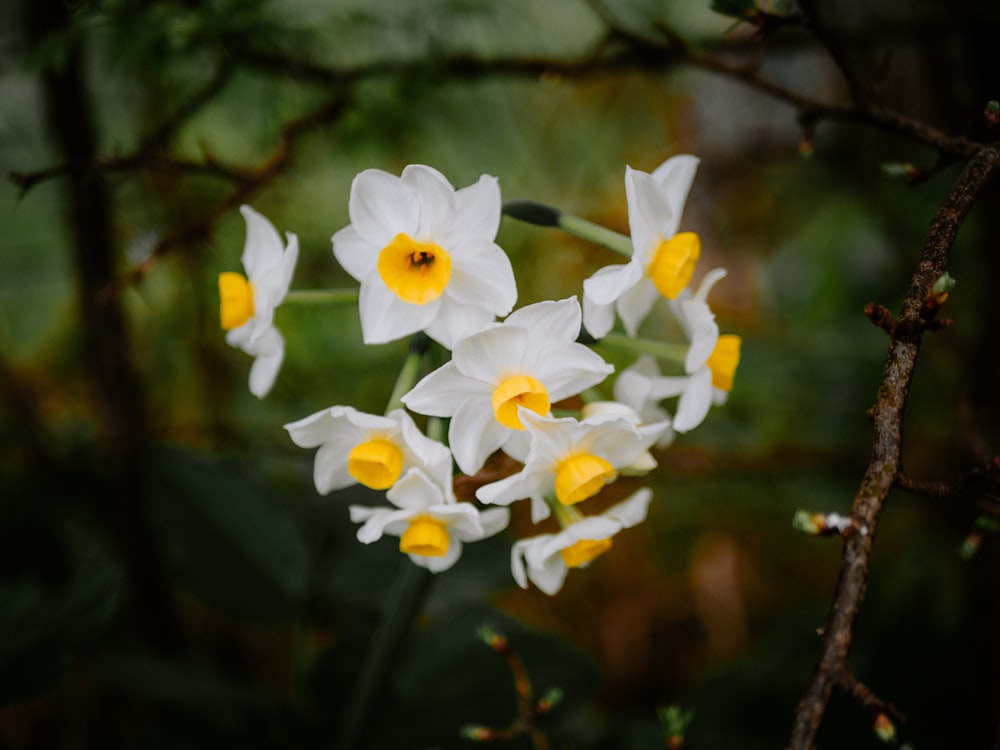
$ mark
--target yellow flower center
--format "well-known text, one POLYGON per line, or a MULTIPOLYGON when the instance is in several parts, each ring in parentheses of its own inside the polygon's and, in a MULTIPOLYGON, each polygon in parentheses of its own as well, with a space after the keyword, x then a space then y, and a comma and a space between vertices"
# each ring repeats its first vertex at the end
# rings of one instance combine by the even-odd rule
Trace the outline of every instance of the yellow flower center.
POLYGON ((427 516, 418 516, 411 521, 407 529, 400 538, 400 552, 427 557, 441 557, 446 554, 449 547, 450 539, 443 522, 427 516))
POLYGON ((518 415, 517 406, 522 406, 542 416, 547 415, 551 405, 547 390, 541 382, 531 376, 519 375, 506 378, 498 384, 493 393, 492 402, 495 418, 502 424, 510 429, 521 430, 525 429, 518 415))
POLYGON ((663 242, 657 247, 647 271, 655 286, 662 295, 674 300, 690 281, 700 254, 700 240, 697 234, 689 232, 682 232, 663 242))
POLYGON ((229 330, 238 328, 247 322, 254 315, 253 286, 243 275, 233 272, 224 272, 219 275, 218 282, 220 298, 220 316, 222 329, 229 330))
POLYGON ((557 466, 555 481, 555 491, 557 499, 564 505, 574 505, 596 494, 607 484, 613 481, 617 477, 616 469, 606 460, 593 454, 578 454, 564 460, 557 466))
POLYGON ((376 438, 354 446, 348 457, 348 470, 351 476, 361 484, 375 490, 387 489, 393 485, 401 474, 403 459, 401 450, 392 442, 383 438, 376 438))
POLYGON ((732 391, 734 377, 740 358, 741 337, 735 335, 723 335, 718 338, 716 346, 706 362, 712 373, 712 386, 725 391, 732 391))
POLYGON ((376 268, 386 286, 404 302, 423 306, 441 296, 451 277, 451 260, 449 254, 437 244, 418 242, 404 233, 399 233, 380 252, 376 268))
POLYGON ((580 567, 588 563, 612 547, 612 540, 609 538, 597 540, 579 540, 569 547, 561 550, 560 554, 567 567, 574 568, 580 567))

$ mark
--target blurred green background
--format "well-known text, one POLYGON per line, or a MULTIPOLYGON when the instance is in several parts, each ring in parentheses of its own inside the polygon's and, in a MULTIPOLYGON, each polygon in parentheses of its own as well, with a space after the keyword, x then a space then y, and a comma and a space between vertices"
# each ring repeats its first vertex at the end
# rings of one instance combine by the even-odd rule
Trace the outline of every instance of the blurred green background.
MULTIPOLYGON (((349 503, 379 504, 378 494, 354 489, 319 498, 311 485, 312 452, 294 448, 281 425, 336 403, 382 412, 407 345, 362 346, 356 309, 301 305, 278 310, 287 356, 273 393, 260 402, 245 387, 251 359, 225 345, 217 320, 216 275, 238 268, 245 227, 235 207, 246 201, 302 242, 293 288, 353 287, 330 253, 330 235, 348 223, 347 200, 353 175, 370 166, 397 173, 408 163, 429 163, 462 187, 486 173, 498 176, 504 198, 532 198, 627 232, 624 165, 649 172, 674 153, 694 153, 703 160, 681 225, 702 235, 704 254, 695 278, 720 264, 730 271, 710 298, 723 331, 743 336, 743 358, 729 403, 661 454, 650 518, 552 598, 516 588, 509 574, 509 543, 532 530, 520 507, 510 532, 468 548, 459 565, 434 580, 424 609, 394 664, 364 743, 375 748, 473 747, 457 733, 468 722, 502 727, 515 718, 515 691, 502 660, 474 637, 483 622, 509 635, 539 691, 560 686, 567 695, 543 725, 557 748, 659 748, 655 707, 676 702, 695 711, 688 748, 774 748, 785 743, 796 703, 811 674, 839 562, 840 543, 796 535, 789 524, 795 509, 847 512, 871 451, 867 410, 877 389, 888 341, 861 313, 869 300, 898 308, 932 215, 961 168, 952 164, 916 187, 883 175, 883 162, 934 166, 935 153, 861 124, 821 124, 806 157, 792 107, 715 74, 638 56, 628 65, 572 65, 617 54, 625 44, 606 24, 655 41, 665 23, 705 53, 737 61, 762 52, 762 74, 823 101, 844 101, 845 91, 827 55, 801 30, 762 38, 709 9, 707 0, 588 2, 576 0, 372 0, 44 1, 16 0, 0 8, 0 167, 21 176, 68 163, 70 171, 24 189, 11 179, 0 182, 0 746, 16 748, 333 748, 365 648, 402 560, 391 539, 362 547, 346 514, 349 503), (289 122, 324 113, 283 141, 289 122), (142 277, 114 283, 139 265, 142 277)), ((956 555, 978 512, 968 499, 937 501, 897 494, 884 514, 851 662, 857 677, 909 716, 900 736, 914 747, 989 747, 1000 715, 1000 551, 989 541, 972 561, 956 555)), ((926 340, 906 420, 904 464, 916 479, 950 479, 997 453, 1000 309, 992 296, 998 274, 998 194, 987 191, 961 232, 950 272, 959 282, 945 310, 956 325, 926 340)), ((867 81, 891 52, 882 101, 947 133, 983 138, 982 111, 1000 80, 993 36, 1000 14, 991 0, 948 3, 840 0, 823 8, 867 81)), ((497 238, 515 263, 520 305, 581 293, 582 279, 615 259, 601 247, 506 219, 497 238)), ((862 708, 838 698, 824 723, 821 747, 877 747, 862 708)))

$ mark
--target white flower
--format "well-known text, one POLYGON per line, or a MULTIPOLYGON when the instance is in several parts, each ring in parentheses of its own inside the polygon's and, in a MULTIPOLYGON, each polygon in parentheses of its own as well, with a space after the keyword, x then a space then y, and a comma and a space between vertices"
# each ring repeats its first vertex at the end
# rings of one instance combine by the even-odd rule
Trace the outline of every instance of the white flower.
POLYGON ((247 224, 247 233, 242 259, 246 276, 231 271, 220 274, 219 279, 221 327, 227 331, 226 340, 229 345, 239 348, 256 359, 250 370, 249 388, 254 395, 262 399, 271 389, 284 356, 284 340, 273 323, 274 311, 287 294, 298 255, 298 241, 295 234, 288 232, 286 248, 274 226, 260 214, 245 204, 239 209, 247 224))
POLYGON ((368 545, 385 535, 400 537, 400 551, 406 553, 415 564, 436 573, 451 568, 460 556, 463 543, 477 541, 493 535, 505 528, 509 521, 509 512, 505 507, 480 511, 470 503, 449 501, 441 487, 420 469, 411 469, 389 491, 386 496, 397 508, 371 508, 352 505, 349 510, 352 522, 363 523, 357 534, 358 540, 368 545))
POLYGON ((583 567, 612 546, 612 537, 622 529, 636 526, 645 519, 652 492, 649 488, 642 488, 625 500, 601 514, 585 518, 569 525, 556 534, 546 534, 514 542, 511 552, 511 564, 513 577, 520 587, 526 588, 529 580, 545 593, 552 595, 560 590, 570 567, 583 567))
MULTIPOLYGON (((580 415, 586 420, 592 422, 623 418, 627 419, 645 434, 652 433, 652 443, 659 448, 665 448, 673 442, 674 432, 671 427, 671 416, 664 410, 654 405, 641 412, 625 400, 597 401, 584 404, 580 415)), ((645 473, 657 467, 655 460, 647 450, 623 471, 623 473, 645 473)), ((616 399, 618 391, 618 379, 615 384, 616 399)))
POLYGON ((521 472, 481 487, 475 494, 481 502, 506 505, 523 498, 531 497, 532 519, 535 524, 551 514, 545 497, 554 495, 563 506, 574 505, 593 496, 618 477, 618 470, 630 466, 645 453, 660 431, 660 424, 642 431, 628 418, 601 418, 581 421, 571 418, 554 419, 539 416, 521 407, 520 416, 531 438, 530 449, 521 472))
POLYGON ((581 309, 575 297, 560 301, 546 301, 527 306, 511 314, 504 322, 460 341, 455 345, 451 361, 424 377, 401 401, 413 411, 431 416, 451 417, 448 441, 460 469, 467 474, 477 473, 491 453, 501 447, 518 460, 526 453, 529 440, 518 414, 518 407, 522 406, 537 414, 549 415, 551 404, 579 393, 603 380, 614 369, 596 353, 576 341, 580 328, 581 309))
POLYGON ((691 342, 684 363, 685 376, 662 376, 652 357, 641 357, 634 365, 621 372, 615 385, 616 397, 638 406, 639 411, 652 409, 655 403, 665 398, 680 396, 672 425, 677 432, 686 432, 701 424, 713 404, 720 405, 727 401, 740 355, 740 336, 720 335, 714 316, 705 300, 713 285, 727 274, 724 269, 715 269, 706 275, 697 292, 693 294, 687 289, 671 306, 691 342))
POLYGON ((674 300, 689 281, 700 253, 700 241, 696 234, 689 232, 677 233, 684 205, 699 163, 695 156, 679 155, 669 159, 649 174, 626 167, 625 182, 633 253, 628 263, 603 267, 584 282, 584 326, 594 337, 601 338, 613 328, 616 309, 629 336, 635 336, 639 327, 660 295, 674 300))
POLYGON ((405 410, 397 409, 384 416, 362 413, 349 406, 334 406, 289 424, 285 428, 296 445, 305 448, 319 447, 314 463, 314 480, 318 493, 323 494, 358 483, 377 490, 386 489, 395 484, 402 474, 413 468, 419 468, 435 479, 444 489, 445 496, 453 500, 451 488, 452 464, 450 451, 442 444, 423 435, 405 410))
POLYGON ((462 338, 485 328, 499 315, 506 315, 516 302, 516 286, 510 262, 501 248, 494 243, 501 216, 500 192, 496 178, 484 175, 477 183, 457 191, 441 173, 426 165, 409 165, 399 177, 372 168, 357 175, 352 184, 349 206, 351 224, 332 236, 333 253, 344 269, 361 284, 359 302, 363 340, 369 344, 388 342, 422 330, 449 349, 462 338))

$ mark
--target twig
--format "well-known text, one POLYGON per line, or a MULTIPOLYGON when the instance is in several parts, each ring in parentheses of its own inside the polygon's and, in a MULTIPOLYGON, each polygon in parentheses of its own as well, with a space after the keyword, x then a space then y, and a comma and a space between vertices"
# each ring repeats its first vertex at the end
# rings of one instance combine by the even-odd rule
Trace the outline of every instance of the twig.
POLYGON ((865 592, 874 533, 885 502, 900 473, 903 416, 921 339, 922 321, 920 311, 935 282, 944 272, 959 229, 975 200, 1000 168, 1000 150, 991 146, 978 151, 961 174, 932 220, 923 251, 898 315, 882 379, 873 410, 874 429, 871 459, 854 500, 852 511, 856 527, 865 532, 846 535, 839 578, 823 635, 820 658, 812 678, 798 705, 788 746, 789 750, 811 750, 834 688, 845 671, 855 623, 865 592), (908 335, 899 337, 900 325, 906 329, 908 335))

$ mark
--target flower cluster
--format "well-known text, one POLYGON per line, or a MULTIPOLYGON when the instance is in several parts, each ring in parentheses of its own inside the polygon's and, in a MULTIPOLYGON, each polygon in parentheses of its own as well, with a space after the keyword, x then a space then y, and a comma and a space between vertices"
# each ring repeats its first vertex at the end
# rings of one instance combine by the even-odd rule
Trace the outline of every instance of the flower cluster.
MULTIPOLYGON (((398 176, 370 168, 354 178, 348 203, 350 224, 332 235, 333 255, 356 281, 363 342, 374 345, 421 333, 430 338, 444 364, 420 376, 426 360, 420 347, 412 347, 384 415, 363 413, 348 405, 333 406, 284 426, 295 445, 316 450, 313 482, 322 495, 357 483, 385 493, 386 507, 351 506, 349 512, 363 544, 393 535, 414 563, 439 573, 459 560, 463 544, 490 537, 508 526, 510 505, 526 499, 534 524, 553 518, 559 530, 515 541, 511 553, 512 578, 524 588, 530 581, 549 595, 559 591, 570 568, 584 567, 611 547, 614 535, 645 520, 653 492, 645 487, 601 513, 584 513, 586 502, 624 474, 644 474, 657 466, 651 451, 701 423, 712 405, 726 400, 739 358, 739 337, 720 334, 706 296, 726 271, 717 269, 706 274, 695 292, 689 288, 700 252, 700 239, 693 232, 678 232, 682 211, 699 162, 686 154, 670 159, 650 174, 627 168, 625 180, 631 233, 629 262, 601 269, 583 283, 583 306, 576 297, 538 302, 515 309, 518 291, 510 261, 495 241, 502 211, 497 179, 487 176, 457 191, 439 171, 411 164, 398 176), (455 497, 453 469, 475 477, 498 450, 507 454, 521 469, 494 482, 476 482, 475 502, 455 497), (640 326, 662 298, 661 310, 675 316, 686 341, 673 343, 638 339, 640 326), (603 346, 635 354, 637 360, 614 378, 612 400, 598 390, 615 370, 596 350, 580 342, 583 327, 603 346), (672 417, 661 402, 678 398, 672 417), (427 419, 424 433, 410 413, 427 419), (612 332, 619 319, 625 334, 612 332)), ((226 340, 255 356, 250 390, 260 397, 270 390, 282 358, 283 342, 273 323, 274 309, 285 299, 298 248, 293 234, 284 249, 275 229, 251 208, 241 208, 247 223, 246 278, 231 273, 220 276, 223 327, 230 330, 226 340)), ((558 222, 558 226, 586 237, 587 221, 558 222)))

